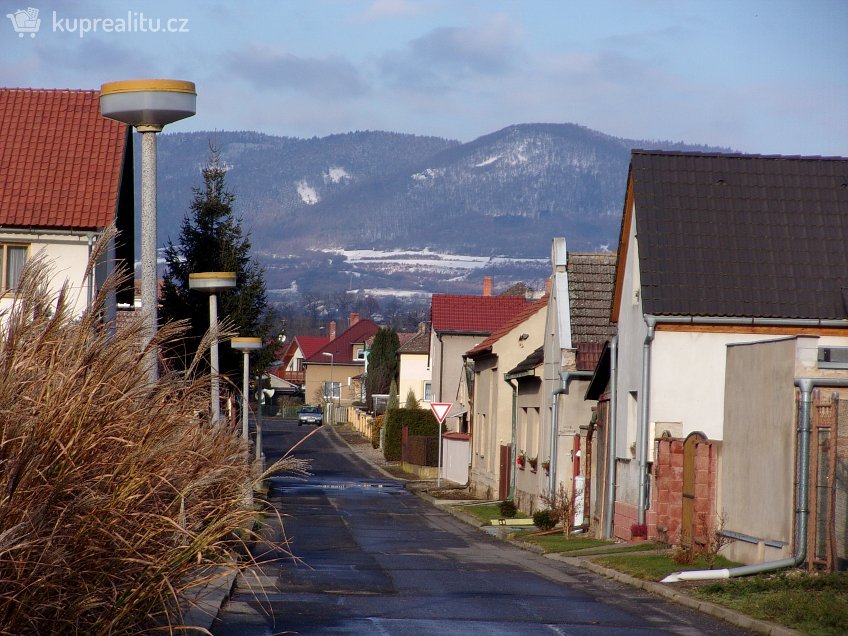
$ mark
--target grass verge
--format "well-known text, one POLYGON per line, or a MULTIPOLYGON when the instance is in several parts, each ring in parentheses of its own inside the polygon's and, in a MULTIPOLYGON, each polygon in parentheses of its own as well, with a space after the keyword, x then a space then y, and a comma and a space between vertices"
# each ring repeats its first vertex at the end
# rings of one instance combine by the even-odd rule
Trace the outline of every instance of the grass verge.
POLYGON ((783 573, 736 579, 708 584, 694 591, 698 598, 731 608, 753 617, 779 623, 811 635, 826 636, 848 633, 848 576, 841 574, 810 576, 799 573, 783 573))
MULTIPOLYGON (((661 554, 632 554, 609 556, 593 559, 598 564, 630 575, 639 578, 652 581, 659 581, 670 573, 681 571, 706 569, 706 564, 699 555, 691 565, 681 565, 673 561, 667 553, 661 554)), ((713 568, 717 569, 734 567, 741 564, 727 560, 719 555, 713 568)))
MULTIPOLYGON (((485 524, 489 523, 494 519, 499 519, 504 518, 500 511, 499 503, 487 503, 476 505, 468 505, 457 507, 462 511, 472 516, 485 524)), ((520 519, 527 519, 527 515, 519 511, 513 518, 520 519)))
POLYGON ((519 540, 536 545, 543 549, 547 555, 548 552, 565 553, 609 546, 610 551, 621 552, 628 552, 638 550, 651 550, 661 547, 654 543, 642 543, 638 544, 620 543, 587 537, 571 537, 567 538, 561 533, 556 534, 545 534, 532 537, 519 537, 519 540))

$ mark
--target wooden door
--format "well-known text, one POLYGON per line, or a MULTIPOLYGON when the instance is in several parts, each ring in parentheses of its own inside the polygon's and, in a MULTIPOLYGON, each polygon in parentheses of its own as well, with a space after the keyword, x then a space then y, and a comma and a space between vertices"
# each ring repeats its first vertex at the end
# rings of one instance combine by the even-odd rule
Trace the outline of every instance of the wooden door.
POLYGON ((511 446, 507 445, 501 445, 500 448, 499 474, 498 491, 498 500, 505 500, 509 498, 510 485, 512 470, 512 463, 511 446))
POLYGON ((694 538, 695 516, 695 462, 697 443, 704 437, 698 433, 692 433, 684 440, 683 451, 683 471, 682 504, 680 539, 682 547, 690 547, 694 538))

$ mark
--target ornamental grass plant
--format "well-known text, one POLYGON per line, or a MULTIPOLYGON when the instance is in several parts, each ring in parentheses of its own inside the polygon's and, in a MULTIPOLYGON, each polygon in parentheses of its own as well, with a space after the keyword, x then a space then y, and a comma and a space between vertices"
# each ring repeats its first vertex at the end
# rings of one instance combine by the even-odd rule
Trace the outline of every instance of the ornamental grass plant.
MULTIPOLYGON (((157 384, 148 383, 141 346, 143 323, 139 312, 118 330, 103 320, 105 295, 119 282, 113 277, 81 317, 72 314, 71 288, 51 295, 46 282, 53 274, 47 262, 37 255, 32 257, 19 283, 13 307, 0 318, 0 626, 0 634, 109 634, 177 631, 180 621, 180 605, 189 592, 223 571, 249 567, 244 548, 257 514, 247 497, 258 478, 248 459, 246 443, 226 427, 216 427, 208 420, 209 377, 165 370, 157 384)), ((153 340, 160 345, 180 335, 181 325, 164 326, 153 340)), ((304 471, 304 464, 289 457, 268 470, 304 471)))

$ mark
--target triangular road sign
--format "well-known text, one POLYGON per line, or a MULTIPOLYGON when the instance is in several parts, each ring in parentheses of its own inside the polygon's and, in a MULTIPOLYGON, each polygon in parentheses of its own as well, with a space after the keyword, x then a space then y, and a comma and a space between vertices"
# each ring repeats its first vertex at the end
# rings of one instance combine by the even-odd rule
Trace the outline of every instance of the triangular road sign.
POLYGON ((452 406, 452 403, 431 403, 431 408, 439 423, 442 424, 446 418, 447 414, 452 406))

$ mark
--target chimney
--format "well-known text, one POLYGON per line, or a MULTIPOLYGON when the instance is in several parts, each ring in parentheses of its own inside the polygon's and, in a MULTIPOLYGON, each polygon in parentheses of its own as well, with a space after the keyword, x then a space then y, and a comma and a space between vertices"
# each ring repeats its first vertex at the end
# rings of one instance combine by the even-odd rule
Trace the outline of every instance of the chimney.
POLYGON ((493 281, 492 276, 484 276, 483 285, 483 289, 482 296, 492 296, 493 281))
POLYGON ((545 287, 546 291, 545 293, 550 296, 551 288, 551 279, 550 277, 546 279, 545 287))
POLYGON ((330 340, 334 340, 336 337, 336 324, 335 320, 330 322, 329 330, 329 334, 330 340))
POLYGON ((425 332, 426 330, 426 322, 421 321, 423 322, 419 322, 418 329, 418 333, 420 334, 425 332))
POLYGON ((350 315, 349 322, 349 326, 351 327, 358 323, 360 318, 359 313, 353 312, 351 312, 350 315))

